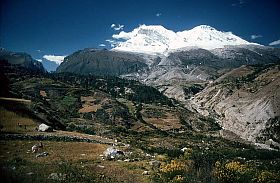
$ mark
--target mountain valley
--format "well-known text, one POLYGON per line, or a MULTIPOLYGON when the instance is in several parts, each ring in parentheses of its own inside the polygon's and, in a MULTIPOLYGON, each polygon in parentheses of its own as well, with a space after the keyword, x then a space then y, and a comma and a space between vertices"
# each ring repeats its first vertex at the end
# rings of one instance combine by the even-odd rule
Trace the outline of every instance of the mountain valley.
POLYGON ((249 42, 229 32, 223 32, 206 25, 202 25, 189 30, 174 32, 161 26, 150 26, 142 25, 130 32, 123 32, 113 35, 114 39, 124 41, 116 42, 112 50, 89 48, 79 50, 67 56, 54 72, 47 72, 42 63, 34 59, 26 53, 17 53, 0 48, 0 83, 2 87, 0 92, 1 126, 0 137, 1 149, 0 154, 1 176, 11 182, 171 182, 278 182, 280 178, 280 107, 280 49, 249 42), (28 147, 38 141, 44 144, 44 152, 36 155, 28 147), (44 132, 40 131, 40 123, 47 126, 52 130, 44 132))

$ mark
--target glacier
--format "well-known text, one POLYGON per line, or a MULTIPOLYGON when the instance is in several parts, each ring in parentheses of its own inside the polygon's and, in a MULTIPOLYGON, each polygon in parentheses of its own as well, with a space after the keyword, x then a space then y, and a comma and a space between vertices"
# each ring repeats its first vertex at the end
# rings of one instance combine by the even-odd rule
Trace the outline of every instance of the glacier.
POLYGON ((208 25, 201 25, 193 28, 193 29, 176 32, 169 30, 164 27, 160 25, 147 25, 143 24, 136 28, 130 32, 126 32, 122 31, 119 33, 112 36, 116 43, 112 50, 117 51, 132 52, 150 54, 154 55, 167 54, 171 52, 175 52, 179 50, 187 50, 193 48, 200 48, 208 50, 219 48, 223 48, 224 46, 247 45, 260 45, 258 44, 249 42, 235 35, 231 32, 226 32, 220 31, 208 25))

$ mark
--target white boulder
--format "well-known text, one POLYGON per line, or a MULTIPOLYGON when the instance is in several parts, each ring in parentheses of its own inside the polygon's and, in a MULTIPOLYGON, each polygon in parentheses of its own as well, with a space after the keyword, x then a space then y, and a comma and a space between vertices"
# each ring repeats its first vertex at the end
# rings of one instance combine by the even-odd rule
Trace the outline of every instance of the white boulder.
POLYGON ((103 153, 107 160, 108 159, 116 159, 122 156, 124 156, 124 152, 115 148, 116 147, 111 147, 107 148, 104 152, 105 153, 103 153))
POLYGON ((40 132, 52 132, 53 130, 53 128, 52 127, 47 125, 43 123, 39 125, 38 130, 40 132))

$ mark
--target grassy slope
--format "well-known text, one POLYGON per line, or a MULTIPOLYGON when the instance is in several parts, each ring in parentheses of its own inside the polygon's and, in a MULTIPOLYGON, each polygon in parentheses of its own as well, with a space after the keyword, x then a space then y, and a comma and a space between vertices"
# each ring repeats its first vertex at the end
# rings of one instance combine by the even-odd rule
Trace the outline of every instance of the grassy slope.
MULTIPOLYGON (((66 118, 76 124, 90 124, 95 130, 98 125, 105 129, 100 134, 105 137, 115 138, 131 145, 128 149, 122 149, 134 153, 126 158, 136 158, 140 160, 134 162, 112 161, 102 161, 99 155, 109 146, 94 143, 76 142, 69 142, 43 141, 45 146, 43 150, 49 152, 49 156, 35 159, 35 155, 27 151, 38 141, 30 140, 10 140, 8 141, 0 140, 1 150, 0 156, 1 167, 6 175, 18 178, 18 182, 48 182, 47 176, 52 172, 68 174, 67 182, 73 181, 74 182, 115 182, 119 181, 130 182, 148 182, 159 169, 152 170, 148 163, 152 159, 159 159, 163 165, 167 164, 174 159, 178 159, 182 162, 186 160, 191 161, 193 165, 192 171, 188 174, 192 176, 192 182, 213 182, 214 178, 212 173, 214 165, 216 161, 226 162, 232 160, 244 157, 246 162, 259 165, 254 167, 263 170, 274 170, 279 172, 280 156, 279 152, 273 152, 262 150, 256 150, 245 144, 229 141, 221 138, 217 136, 217 131, 210 132, 206 130, 208 125, 209 119, 199 119, 199 116, 184 109, 170 107, 155 103, 142 105, 142 109, 138 109, 138 105, 126 99, 122 99, 117 101, 112 97, 104 92, 97 91, 97 94, 92 94, 100 102, 105 101, 103 107, 108 113, 112 111, 112 105, 117 105, 117 107, 126 108, 135 123, 130 129, 122 125, 100 123, 92 119, 76 118, 74 117, 66 118), (180 121, 182 125, 189 124, 196 127, 196 131, 186 128, 171 130, 162 130, 152 128, 144 122, 135 118, 135 113, 138 110, 148 124, 157 124, 152 119, 159 118, 159 121, 172 115, 177 118, 181 115, 180 121), (184 147, 192 148, 192 153, 187 156, 179 150, 184 147), (145 170, 150 170, 153 175, 145 176, 140 174, 145 170), (134 126, 142 126, 141 131, 134 126), (145 156, 147 152, 152 156, 145 156), (35 173, 31 175, 26 174, 31 172, 35 173), (98 165, 105 166, 101 169, 98 165), (102 178, 101 173, 106 175, 102 178)), ((36 100, 31 100, 39 103, 43 107, 48 107, 54 104, 60 106, 61 104, 59 99, 67 104, 74 98, 81 98, 81 89, 79 85, 72 82, 64 83, 50 79, 38 78, 28 78, 20 83, 14 84, 19 92, 36 100), (44 96, 40 97, 41 91, 45 91, 44 96), (73 97, 65 99, 65 95, 73 97)), ((10 128, 8 132, 21 133, 20 129, 10 123, 17 124, 15 119, 20 121, 28 120, 31 122, 36 120, 29 116, 22 116, 22 114, 16 114, 12 111, 1 108, 1 121, 7 121, 3 124, 10 128)), ((86 135, 78 132, 57 131, 53 133, 46 133, 46 135, 77 136, 91 138, 101 138, 99 137, 86 135)), ((64 107, 56 111, 62 116, 68 112, 64 107)), ((26 131, 25 133, 37 136, 38 132, 26 131)), ((76 112, 83 107, 81 103, 75 107, 76 112)))

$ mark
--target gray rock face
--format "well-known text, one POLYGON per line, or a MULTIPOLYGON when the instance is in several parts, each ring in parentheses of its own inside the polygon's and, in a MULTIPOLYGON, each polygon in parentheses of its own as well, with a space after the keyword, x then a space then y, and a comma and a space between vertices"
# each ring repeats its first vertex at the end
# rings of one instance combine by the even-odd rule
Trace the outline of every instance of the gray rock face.
POLYGON ((91 74, 105 76, 116 76, 128 73, 137 72, 142 69, 147 67, 144 59, 134 54, 104 50, 88 49, 83 49, 85 50, 78 51, 70 55, 65 58, 63 63, 57 68, 57 72, 71 72, 81 74, 91 74))
POLYGON ((21 52, 14 52, 6 50, 7 49, 0 48, 0 61, 6 61, 10 64, 16 65, 19 66, 26 68, 31 71, 36 72, 44 73, 45 71, 44 67, 43 67, 42 63, 32 58, 29 54, 21 52))
POLYGON ((131 73, 122 75, 122 77, 138 80, 148 85, 154 86, 157 88, 169 97, 174 98, 180 101, 185 101, 184 92, 184 86, 189 83, 203 83, 211 81, 220 76, 223 70, 235 68, 244 65, 266 64, 271 63, 280 63, 280 49, 262 46, 252 45, 243 45, 239 46, 227 46, 223 48, 219 48, 212 50, 206 50, 198 48, 192 48, 184 50, 171 52, 167 55, 163 55, 154 57, 154 64, 150 64, 148 69, 144 70, 143 72, 131 73))
POLYGON ((52 132, 53 130, 53 128, 52 127, 42 123, 42 124, 39 125, 38 130, 40 132, 52 132))
POLYGON ((264 142, 271 135, 278 141, 280 140, 279 135, 276 134, 278 121, 273 119, 279 119, 280 111, 279 105, 280 97, 280 78, 279 65, 271 66, 267 68, 263 68, 248 66, 244 66, 234 70, 220 77, 202 91, 193 97, 190 101, 197 111, 204 115, 217 115, 218 118, 223 129, 233 132, 243 139, 254 142, 258 139, 264 142), (266 130, 271 127, 270 131, 266 130))
POLYGON ((56 71, 56 70, 59 65, 58 63, 51 61, 48 60, 44 58, 42 58, 42 62, 41 62, 44 67, 48 72, 52 72, 56 71))

